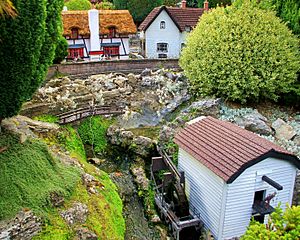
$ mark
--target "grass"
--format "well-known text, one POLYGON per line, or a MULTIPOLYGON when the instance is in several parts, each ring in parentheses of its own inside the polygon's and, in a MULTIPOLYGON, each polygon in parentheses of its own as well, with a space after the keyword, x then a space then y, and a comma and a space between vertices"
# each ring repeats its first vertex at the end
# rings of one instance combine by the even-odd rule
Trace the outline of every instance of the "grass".
POLYGON ((38 115, 40 116, 36 116, 32 119, 39 121, 51 123, 57 123, 59 122, 59 118, 57 116, 49 115, 38 115))
POLYGON ((148 137, 154 140, 157 140, 159 135, 160 129, 160 127, 144 127, 140 128, 128 129, 130 131, 136 136, 141 136, 148 137))
POLYGON ((43 215, 51 206, 50 200, 49 196, 51 192, 58 192, 65 196, 69 196, 79 180, 79 171, 73 167, 67 167, 63 165, 49 153, 47 145, 37 140, 28 140, 22 144, 19 143, 19 138, 15 136, 4 132, 0 134, 0 147, 7 147, 7 150, 0 154, 0 220, 6 219, 12 217, 19 211, 24 208, 30 208, 39 215, 43 215))
POLYGON ((100 239, 110 239, 115 240, 124 239, 125 231, 125 222, 122 214, 123 204, 117 192, 117 188, 112 182, 109 177, 105 172, 97 170, 93 165, 87 163, 83 144, 77 131, 70 126, 61 127, 60 133, 56 136, 50 136, 44 139, 49 145, 59 145, 69 152, 71 156, 77 158, 86 172, 94 176, 104 187, 104 189, 97 187, 99 194, 89 194, 84 186, 80 183, 76 186, 72 194, 67 200, 63 207, 59 209, 53 209, 47 213, 45 224, 42 231, 33 239, 44 240, 50 240, 54 239, 61 240, 73 239, 75 235, 75 228, 78 226, 69 227, 58 213, 71 207, 73 202, 80 202, 86 204, 89 210, 89 214, 86 223, 83 225, 97 234, 100 239))

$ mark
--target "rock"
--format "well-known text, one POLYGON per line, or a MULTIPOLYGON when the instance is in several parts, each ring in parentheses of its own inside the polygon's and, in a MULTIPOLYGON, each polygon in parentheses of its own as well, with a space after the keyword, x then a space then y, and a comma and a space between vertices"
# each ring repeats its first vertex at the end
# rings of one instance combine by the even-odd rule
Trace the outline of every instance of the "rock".
POLYGON ((130 145, 131 144, 134 137, 134 134, 130 131, 126 131, 115 126, 110 126, 107 131, 107 137, 111 144, 117 145, 125 147, 130 145))
POLYGON ((210 116, 217 117, 219 113, 221 105, 221 99, 219 98, 217 99, 205 99, 195 102, 194 102, 186 109, 181 112, 184 113, 192 113, 196 116, 193 116, 193 118, 203 115, 206 116, 210 116))
POLYGON ((296 135, 293 140, 296 144, 298 146, 300 146, 300 136, 298 135, 296 135))
POLYGON ((19 240, 27 240, 32 239, 40 230, 41 232, 41 226, 42 224, 41 219, 34 215, 32 211, 27 211, 23 210, 17 214, 15 218, 9 221, 5 222, 0 222, 0 240, 8 240, 12 239, 19 240))
POLYGON ((119 89, 113 89, 115 90, 107 91, 103 91, 102 93, 102 97, 105 98, 114 98, 120 96, 120 94, 119 89))
POLYGON ((146 176, 144 168, 141 166, 133 166, 131 169, 132 172, 135 178, 135 181, 138 187, 143 190, 146 191, 148 190, 149 183, 149 179, 146 176))
POLYGON ((150 76, 151 74, 151 69, 146 69, 148 68, 144 69, 140 75, 141 77, 150 76))
POLYGON ((166 72, 165 75, 166 77, 173 81, 177 78, 177 76, 171 72, 166 72))
POLYGON ((95 165, 99 165, 104 161, 99 159, 100 158, 90 158, 89 157, 88 162, 93 164, 95 165))
POLYGON ((141 86, 144 87, 151 87, 155 85, 155 79, 149 76, 145 76, 147 77, 143 77, 141 81, 141 86))
POLYGON ((97 188, 97 187, 104 188, 104 185, 99 182, 95 177, 89 174, 85 173, 81 176, 83 184, 86 186, 88 192, 92 194, 94 194, 98 193, 97 188))
POLYGON ((123 88, 125 86, 127 79, 126 78, 122 76, 118 76, 114 81, 114 82, 118 87, 123 88))
POLYGON ((60 216, 66 221, 68 225, 72 225, 77 223, 81 223, 81 224, 85 223, 88 215, 88 207, 84 204, 78 202, 74 202, 76 203, 73 203, 72 207, 65 211, 61 211, 60 216))
POLYGON ((154 215, 151 219, 150 221, 153 223, 160 223, 161 221, 160 217, 158 215, 154 215))
POLYGON ((112 90, 116 88, 116 86, 112 80, 107 81, 105 83, 105 87, 108 91, 112 90))
POLYGON ((243 117, 240 117, 236 118, 235 122, 237 125, 246 129, 253 132, 264 135, 270 135, 273 133, 271 128, 267 125, 267 119, 263 116, 256 110, 254 112, 245 114, 243 117))
POLYGON ((283 139, 287 140, 291 140, 296 134, 296 133, 293 128, 289 125, 283 120, 279 118, 277 120, 272 123, 272 127, 275 131, 275 136, 276 138, 281 140, 283 139))
POLYGON ((172 139, 173 139, 175 132, 176 132, 175 129, 174 129, 170 127, 165 125, 165 126, 162 127, 159 134, 159 142, 162 143, 167 143, 172 139))
POLYGON ((135 74, 130 73, 129 75, 128 73, 127 79, 129 84, 133 87, 135 87, 137 85, 138 79, 135 74))
POLYGON ((130 149, 134 151, 137 154, 143 157, 145 157, 149 156, 149 155, 153 149, 154 145, 151 139, 147 137, 139 136, 134 138, 132 143, 130 147, 130 149))
POLYGON ((83 228, 81 227, 76 229, 76 235, 75 240, 97 240, 98 238, 98 236, 93 232, 86 228, 83 228))
POLYGON ((63 195, 57 192, 53 192, 51 193, 50 194, 50 200, 53 206, 55 207, 59 207, 63 205, 64 203, 64 199, 63 195))

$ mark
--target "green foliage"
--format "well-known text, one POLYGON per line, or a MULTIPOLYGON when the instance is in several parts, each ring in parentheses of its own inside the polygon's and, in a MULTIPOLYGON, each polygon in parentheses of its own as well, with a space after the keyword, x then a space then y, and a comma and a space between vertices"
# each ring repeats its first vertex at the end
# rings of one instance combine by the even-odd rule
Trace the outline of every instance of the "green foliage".
POLYGON ((188 38, 187 45, 183 50, 179 65, 183 68, 186 75, 190 80, 191 86, 196 96, 205 95, 214 95, 224 97, 229 100, 238 101, 244 103, 249 100, 256 101, 263 99, 277 100, 279 95, 290 91, 293 84, 296 80, 298 70, 300 65, 298 40, 279 19, 275 16, 274 12, 263 10, 256 8, 247 2, 239 8, 231 6, 224 9, 219 7, 203 15, 200 22, 188 38))
POLYGON ((132 15, 134 20, 134 21, 139 23, 143 21, 148 14, 156 7, 162 5, 163 1, 164 0, 114 0, 113 2, 117 9, 128 9, 132 15))
POLYGON ((90 10, 92 6, 92 5, 89 0, 71 0, 67 2, 66 1, 65 5, 68 9, 69 10, 90 10))
POLYGON ((55 53, 55 57, 53 61, 54 64, 58 64, 62 62, 68 54, 68 44, 66 39, 62 36, 60 36, 56 46, 55 53))
POLYGON ((176 6, 176 4, 180 1, 176 0, 163 0, 163 3, 162 4, 166 6, 176 6))
POLYGON ((47 73, 48 68, 52 63, 54 56, 55 46, 58 39, 61 12, 63 0, 36 0, 32 1, 20 0, 14 0, 13 3, 19 14, 14 18, 6 18, 0 20, 1 43, 0 46, 0 62, 1 70, 0 93, 1 97, 0 110, 0 119, 17 114, 23 102, 29 99, 44 79, 47 73))
POLYGON ((33 118, 35 120, 44 122, 53 123, 57 123, 59 120, 59 118, 55 116, 51 115, 39 115, 41 116, 37 116, 33 118))
POLYGON ((175 144, 173 140, 171 140, 166 144, 165 149, 167 153, 171 154, 173 163, 177 166, 178 164, 178 154, 179 148, 177 144, 175 144))
POLYGON ((0 220, 10 218, 23 208, 29 208, 40 214, 45 213, 46 209, 51 207, 49 197, 51 192, 61 193, 65 196, 69 196, 71 192, 79 180, 79 172, 72 167, 67 167, 63 165, 49 153, 46 145, 36 140, 27 140, 24 144, 20 144, 17 136, 2 132, 0 135, 0 147, 7 147, 7 150, 0 154, 0 220))
POLYGON ((101 10, 99 9, 108 10, 114 10, 116 8, 112 2, 107 1, 103 1, 101 2, 96 4, 96 9, 101 10))
POLYGON ((242 236, 241 240, 253 240, 257 239, 266 240, 295 240, 299 239, 300 233, 300 206, 287 207, 286 211, 283 214, 283 212, 279 205, 271 215, 268 225, 262 224, 253 220, 251 221, 249 226, 244 236, 242 236))
POLYGON ((95 153, 103 153, 107 147, 106 132, 108 128, 112 123, 112 121, 106 119, 100 116, 95 116, 97 117, 91 117, 89 118, 84 120, 80 125, 78 129, 78 132, 84 144, 86 144, 93 145, 95 153))

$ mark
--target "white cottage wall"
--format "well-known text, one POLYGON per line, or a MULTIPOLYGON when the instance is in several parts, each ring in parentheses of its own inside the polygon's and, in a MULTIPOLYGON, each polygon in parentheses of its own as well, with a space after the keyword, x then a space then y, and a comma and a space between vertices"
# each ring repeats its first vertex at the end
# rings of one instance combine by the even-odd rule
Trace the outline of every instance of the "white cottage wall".
MULTIPOLYGON (((276 207, 280 201, 282 209, 285 210, 287 203, 291 204, 296 173, 296 167, 287 161, 273 158, 268 158, 258 163, 247 169, 232 183, 227 185, 227 198, 226 205, 224 209, 225 213, 224 223, 221 227, 224 232, 219 234, 219 239, 229 239, 233 237, 240 236, 245 233, 247 226, 249 225, 252 213, 252 207, 255 191, 266 190, 266 196, 276 191, 278 193, 271 202, 271 206, 276 207), (261 180, 263 175, 267 176, 283 186, 283 190, 279 191, 267 183, 261 180)), ((267 223, 267 216, 265 219, 265 223, 267 223)))
POLYGON ((156 18, 151 24, 145 32, 146 46, 145 45, 146 55, 147 58, 158 58, 157 43, 168 43, 168 52, 166 53, 168 58, 178 58, 180 53, 181 47, 181 34, 179 30, 173 21, 164 9, 156 18), (165 21, 165 29, 160 29, 160 25, 161 21, 165 21))
POLYGON ((206 228, 210 230, 214 236, 218 236, 220 229, 220 220, 222 217, 222 209, 225 202, 226 185, 224 181, 210 170, 182 149, 179 149, 179 158, 178 167, 179 171, 184 171, 185 174, 186 192, 188 198, 191 206, 197 209, 201 216, 201 219, 204 223, 206 228))

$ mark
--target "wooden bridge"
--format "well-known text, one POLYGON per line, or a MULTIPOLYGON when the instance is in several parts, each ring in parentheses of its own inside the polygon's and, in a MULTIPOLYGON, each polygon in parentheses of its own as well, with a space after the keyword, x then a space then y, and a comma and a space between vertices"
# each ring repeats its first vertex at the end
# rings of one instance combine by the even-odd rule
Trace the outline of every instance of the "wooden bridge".
POLYGON ((105 115, 120 115, 124 113, 124 109, 116 106, 110 106, 104 105, 102 106, 86 107, 74 110, 64 113, 57 115, 59 119, 59 124, 63 124, 62 125, 74 122, 86 118, 90 116, 105 115))

